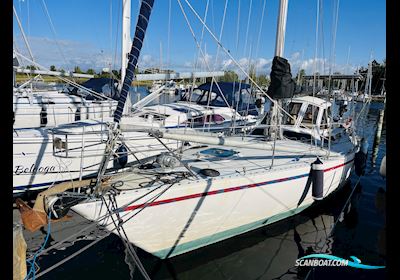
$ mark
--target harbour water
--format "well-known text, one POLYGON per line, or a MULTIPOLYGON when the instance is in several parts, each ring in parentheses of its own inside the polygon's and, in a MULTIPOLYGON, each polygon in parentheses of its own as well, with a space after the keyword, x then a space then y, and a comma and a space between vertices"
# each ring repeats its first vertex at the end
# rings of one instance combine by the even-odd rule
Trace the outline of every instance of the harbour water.
MULTIPOLYGON (((384 266, 386 254, 385 234, 385 201, 386 181, 379 173, 380 162, 386 153, 386 128, 384 120, 379 141, 375 141, 380 112, 384 109, 383 103, 373 103, 369 106, 365 125, 361 132, 367 137, 369 144, 368 161, 365 175, 360 178, 353 172, 350 182, 324 201, 291 218, 216 244, 167 260, 160 260, 141 250, 136 250, 148 273, 152 279, 385 279, 386 269, 369 270, 345 267, 328 267, 311 269, 310 267, 295 267, 297 258, 313 253, 325 253, 347 259, 355 255, 363 264, 384 266), (341 212, 353 188, 356 188, 344 212, 341 212)), ((42 279, 143 279, 140 273, 129 258, 124 246, 118 236, 111 234, 69 261, 40 277, 42 279)), ((68 246, 50 251, 36 260, 42 271, 93 241, 81 238, 68 246)), ((38 247, 47 233, 45 228, 40 238, 37 239, 38 247)), ((145 90, 141 89, 142 94, 146 94, 145 90)), ((160 100, 161 104, 168 100, 160 100)), ((132 96, 133 102, 137 96, 132 96)), ((38 248, 29 248, 33 251, 38 248)))

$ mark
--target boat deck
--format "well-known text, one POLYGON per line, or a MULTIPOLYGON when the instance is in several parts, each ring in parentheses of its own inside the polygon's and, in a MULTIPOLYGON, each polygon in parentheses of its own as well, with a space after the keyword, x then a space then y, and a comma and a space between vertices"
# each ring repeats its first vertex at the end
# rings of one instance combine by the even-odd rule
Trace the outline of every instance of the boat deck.
MULTIPOLYGON (((193 145, 182 152, 181 157, 181 162, 175 159, 169 159, 175 161, 174 168, 162 167, 157 162, 156 158, 141 166, 132 168, 130 171, 120 174, 112 176, 110 184, 119 185, 119 182, 124 182, 122 186, 116 187, 121 190, 136 189, 144 187, 163 185, 170 180, 172 183, 178 177, 183 177, 189 180, 205 180, 212 178, 230 177, 240 174, 246 174, 286 170, 294 168, 309 168, 311 163, 315 161, 317 157, 311 153, 313 149, 321 150, 320 149, 297 141, 280 140, 276 142, 276 146, 285 146, 294 150, 302 149, 304 153, 282 151, 262 150, 250 148, 238 148, 226 146, 206 145, 193 145), (196 177, 190 176, 191 172, 196 177)), ((330 155, 331 158, 339 157, 352 149, 351 141, 344 141, 333 146, 330 155)))

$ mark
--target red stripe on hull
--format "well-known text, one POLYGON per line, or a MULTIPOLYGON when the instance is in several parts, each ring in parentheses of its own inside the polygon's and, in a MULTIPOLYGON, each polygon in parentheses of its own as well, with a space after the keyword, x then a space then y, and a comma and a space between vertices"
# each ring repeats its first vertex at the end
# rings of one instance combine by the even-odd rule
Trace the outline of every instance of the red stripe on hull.
MULTIPOLYGON (((162 204, 186 200, 195 198, 224 193, 241 190, 247 188, 251 188, 265 185, 275 183, 292 180, 301 178, 306 176, 309 174, 303 174, 301 175, 295 176, 277 179, 269 181, 252 184, 234 187, 207 192, 194 194, 173 198, 161 200, 153 202, 129 206, 123 209, 123 211, 128 211, 133 210, 144 207, 156 206, 162 204)), ((331 171, 344 166, 354 161, 353 159, 344 163, 330 168, 324 169, 324 173, 331 171)))

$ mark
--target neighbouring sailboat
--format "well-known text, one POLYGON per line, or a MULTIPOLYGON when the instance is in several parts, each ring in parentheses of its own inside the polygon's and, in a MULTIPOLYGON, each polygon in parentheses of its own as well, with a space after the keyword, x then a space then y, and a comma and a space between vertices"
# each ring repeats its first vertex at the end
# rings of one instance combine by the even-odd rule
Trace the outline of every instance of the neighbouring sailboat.
MULTIPOLYGON (((94 78, 80 85, 73 84, 65 93, 57 91, 35 92, 23 90, 26 85, 21 86, 14 92, 14 115, 15 119, 13 137, 13 196, 18 196, 44 189, 57 183, 78 179, 94 177, 101 162, 107 138, 110 132, 106 122, 111 121, 119 99, 122 85, 118 85, 117 80, 105 78, 94 78)), ((188 92, 185 100, 173 104, 144 107, 163 93, 164 85, 131 106, 128 87, 127 99, 122 110, 120 125, 125 140, 118 142, 115 148, 115 156, 124 159, 109 162, 107 166, 110 170, 124 169, 142 160, 156 155, 166 148, 157 141, 145 133, 125 130, 130 127, 155 128, 170 127, 196 127, 208 130, 222 130, 228 128, 234 123, 239 127, 257 122, 257 115, 254 106, 243 101, 241 96, 246 96, 247 102, 251 101, 251 93, 247 84, 220 84, 215 83, 211 86, 206 84, 193 91, 188 92), (199 92, 206 101, 196 99, 199 92), (137 112, 131 115, 132 108, 137 112)), ((123 3, 123 36, 121 61, 123 66, 122 81, 126 76, 125 68, 129 53, 130 35, 130 0, 123 3)), ((220 76, 222 72, 196 72, 192 73, 172 73, 175 78, 192 77, 206 77, 210 75, 220 76)), ((178 148, 179 144, 173 140, 163 143, 172 149, 178 148)), ((140 74, 141 79, 146 78, 147 74, 140 74)))

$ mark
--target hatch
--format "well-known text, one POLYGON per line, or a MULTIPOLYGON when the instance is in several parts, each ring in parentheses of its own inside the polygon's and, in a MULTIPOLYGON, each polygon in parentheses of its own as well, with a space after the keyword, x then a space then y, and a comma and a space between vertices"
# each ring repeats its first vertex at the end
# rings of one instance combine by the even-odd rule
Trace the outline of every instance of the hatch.
POLYGON ((202 151, 200 151, 200 154, 212 156, 220 158, 225 158, 230 157, 238 153, 237 151, 232 150, 217 148, 210 148, 202 151))

